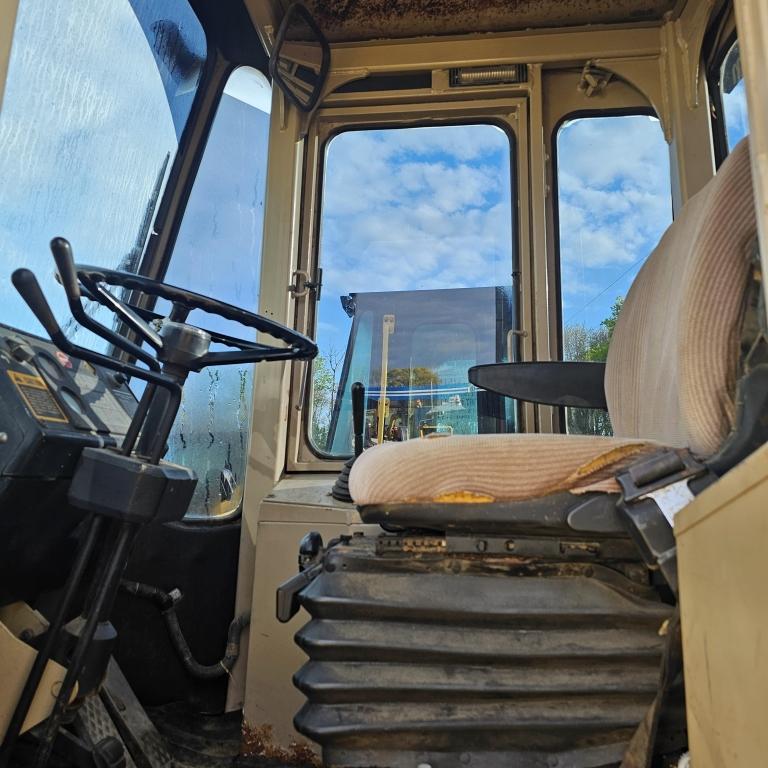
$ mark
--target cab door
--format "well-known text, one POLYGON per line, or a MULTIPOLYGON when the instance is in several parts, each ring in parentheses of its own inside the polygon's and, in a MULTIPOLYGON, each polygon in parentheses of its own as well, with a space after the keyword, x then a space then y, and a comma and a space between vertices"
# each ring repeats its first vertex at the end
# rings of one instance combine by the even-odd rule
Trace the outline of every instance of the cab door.
POLYGON ((532 413, 509 401, 478 391, 467 379, 467 369, 473 365, 524 359, 530 355, 531 304, 529 287, 531 274, 528 101, 524 88, 519 93, 472 102, 460 90, 449 103, 359 104, 360 96, 339 95, 316 115, 307 137, 299 270, 294 274, 297 326, 318 341, 321 355, 309 366, 299 366, 293 381, 288 467, 295 470, 332 469, 352 453, 351 383, 361 381, 366 388, 365 414, 366 444, 409 439, 436 432, 459 434, 526 431, 533 428, 532 413))

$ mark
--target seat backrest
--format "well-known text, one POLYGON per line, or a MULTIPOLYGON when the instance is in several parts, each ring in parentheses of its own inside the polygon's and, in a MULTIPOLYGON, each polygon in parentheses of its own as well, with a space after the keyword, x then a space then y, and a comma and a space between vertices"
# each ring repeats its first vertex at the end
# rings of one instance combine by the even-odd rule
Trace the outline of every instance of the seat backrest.
POLYGON ((606 397, 615 436, 651 438, 670 446, 687 447, 703 457, 715 453, 733 427, 735 416, 735 393, 739 361, 741 329, 751 275, 751 256, 756 242, 756 222, 750 168, 748 139, 744 139, 729 155, 714 178, 684 206, 638 274, 626 298, 611 340, 606 369, 606 397))

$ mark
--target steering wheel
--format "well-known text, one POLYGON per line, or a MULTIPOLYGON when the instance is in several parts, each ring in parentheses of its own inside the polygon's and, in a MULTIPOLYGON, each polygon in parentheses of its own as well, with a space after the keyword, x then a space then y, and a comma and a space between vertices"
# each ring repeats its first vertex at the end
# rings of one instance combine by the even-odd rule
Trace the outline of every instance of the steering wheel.
POLYGON ((185 323, 190 312, 197 309, 269 335, 287 345, 282 347, 258 343, 199 328, 210 336, 212 341, 235 348, 236 351, 209 352, 196 359, 190 369, 198 370, 211 365, 250 363, 272 360, 311 359, 317 355, 317 345, 305 335, 273 320, 209 297, 136 274, 86 265, 74 265, 70 243, 63 238, 55 238, 51 246, 61 279, 71 305, 80 305, 80 285, 84 286, 90 298, 108 308, 157 351, 159 360, 163 358, 164 339, 141 317, 147 313, 125 303, 105 287, 114 286, 134 291, 139 295, 165 299, 173 303, 168 319, 173 322, 185 323))

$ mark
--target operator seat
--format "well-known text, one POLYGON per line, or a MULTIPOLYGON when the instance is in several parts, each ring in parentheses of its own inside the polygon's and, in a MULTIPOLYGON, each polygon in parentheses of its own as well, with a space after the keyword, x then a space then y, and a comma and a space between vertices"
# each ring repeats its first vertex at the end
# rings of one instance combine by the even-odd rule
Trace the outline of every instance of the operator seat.
POLYGON ((686 742, 676 591, 675 541, 670 523, 676 509, 768 438, 768 357, 758 269, 754 265, 756 230, 747 141, 738 145, 706 187, 684 206, 634 281, 617 323, 606 363, 528 363, 475 367, 469 380, 509 396, 561 405, 608 406, 616 437, 547 434, 439 435, 378 445, 362 453, 352 467, 348 487, 364 521, 383 525, 383 534, 341 537, 322 549, 317 533, 302 541, 300 573, 279 589, 278 610, 285 620, 302 606, 311 618, 295 637, 309 659, 293 678, 307 700, 293 722, 299 732, 322 745, 325 764, 349 768, 409 768, 421 764, 434 768, 563 766, 586 768, 650 764, 651 754, 676 759, 686 742))
MULTIPOLYGON (((756 249, 756 226, 747 138, 731 152, 714 178, 684 206, 636 277, 615 327, 604 372, 605 397, 615 437, 549 434, 433 435, 400 443, 383 443, 364 452, 354 464, 349 481, 350 492, 365 522, 441 530, 502 531, 511 523, 527 522, 538 527, 568 521, 577 529, 579 515, 609 525, 620 489, 616 476, 662 448, 687 449, 699 460, 714 461, 731 451, 745 414, 736 388, 743 371, 742 336, 748 298, 754 279, 753 257, 756 249)), ((509 394, 533 400, 514 386, 516 364, 509 364, 509 394)), ((555 375, 563 375, 565 364, 550 364, 555 375)))

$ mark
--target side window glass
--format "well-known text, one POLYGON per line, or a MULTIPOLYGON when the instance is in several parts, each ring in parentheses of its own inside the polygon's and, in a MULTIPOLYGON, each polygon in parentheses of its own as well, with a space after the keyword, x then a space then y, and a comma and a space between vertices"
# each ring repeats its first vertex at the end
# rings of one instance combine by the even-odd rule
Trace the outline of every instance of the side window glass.
POLYGON ((366 386, 366 444, 403 440, 437 432, 464 434, 516 430, 516 405, 471 386, 466 371, 473 365, 507 360, 508 349, 515 349, 516 306, 512 285, 514 250, 511 170, 514 166, 514 147, 504 130, 488 124, 348 131, 331 139, 326 152, 319 256, 324 286, 316 310, 316 335, 321 355, 313 362, 311 412, 307 425, 310 441, 317 454, 338 457, 352 454, 351 384, 359 380, 366 386))
MULTIPOLYGON (((241 67, 230 76, 219 105, 166 276, 166 281, 253 311, 258 307, 267 159, 271 87, 265 76, 253 68, 241 67)), ((199 482, 187 519, 206 519, 225 516, 237 511, 241 503, 249 443, 254 369, 253 365, 214 367, 192 375, 184 389, 183 401, 170 440, 168 459, 195 468, 199 482)), ((197 311, 190 314, 189 322, 226 334, 247 338, 250 332, 240 325, 197 311)))
MULTIPOLYGON (((576 118, 563 123, 556 138, 559 227, 560 287, 563 356, 565 360, 605 362, 611 335, 624 299, 634 278, 672 219, 668 150, 658 119, 643 115, 576 118)), ((568 433, 610 435, 612 431, 608 415, 602 411, 568 408, 566 424, 568 433)))
POLYGON ((720 90, 728 151, 732 150, 737 143, 749 133, 749 127, 745 86, 740 57, 738 40, 736 41, 725 56, 720 71, 720 90))

